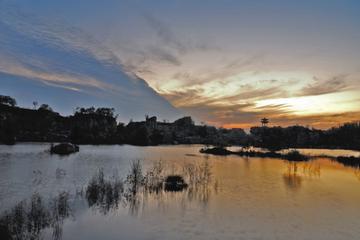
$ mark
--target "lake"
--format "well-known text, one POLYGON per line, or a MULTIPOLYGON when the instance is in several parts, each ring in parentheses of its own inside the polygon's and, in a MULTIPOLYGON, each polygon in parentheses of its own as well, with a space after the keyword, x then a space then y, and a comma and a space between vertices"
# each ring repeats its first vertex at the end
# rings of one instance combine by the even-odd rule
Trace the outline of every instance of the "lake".
MULTIPOLYGON (((0 213, 9 210, 23 199, 30 199, 34 192, 49 200, 64 190, 69 193, 70 216, 65 219, 62 225, 62 239, 207 239, 332 239, 337 240, 360 239, 360 169, 346 167, 328 158, 317 158, 311 161, 294 163, 278 159, 243 158, 236 156, 216 156, 199 154, 200 145, 190 145, 139 147, 126 145, 96 146, 80 146, 80 152, 69 156, 49 155, 49 144, 26 143, 9 146, 0 145, 0 213), (139 195, 139 200, 134 204, 124 201, 112 208, 105 211, 99 207, 90 207, 82 193, 92 177, 102 169, 106 177, 110 179, 116 176, 125 179, 130 170, 131 163, 136 160, 140 160, 144 172, 161 159, 167 174, 181 174, 186 164, 201 164, 207 161, 211 169, 211 183, 205 187, 189 189, 179 192, 163 192, 139 195)), ((314 150, 306 149, 301 151, 307 154, 348 155, 358 156, 359 152, 341 150, 314 150)), ((52 231, 47 228, 40 235, 46 239, 52 239, 52 231)))

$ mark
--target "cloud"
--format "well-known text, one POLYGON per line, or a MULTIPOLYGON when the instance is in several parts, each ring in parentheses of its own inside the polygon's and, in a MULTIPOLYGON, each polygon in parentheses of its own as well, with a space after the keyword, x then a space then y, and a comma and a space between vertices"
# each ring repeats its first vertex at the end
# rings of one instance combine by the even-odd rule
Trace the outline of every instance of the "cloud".
POLYGON ((155 16, 147 12, 142 12, 141 15, 145 21, 146 25, 155 36, 144 41, 140 46, 133 42, 129 43, 120 43, 122 46, 118 46, 119 52, 123 53, 122 62, 126 69, 147 78, 151 77, 154 79, 159 79, 158 76, 161 75, 161 66, 169 67, 169 65, 175 69, 181 69, 188 56, 192 56, 197 53, 203 53, 219 51, 219 47, 207 42, 198 41, 197 39, 189 39, 178 33, 169 25, 155 16), (124 47, 127 44, 129 47, 124 47))
POLYGON ((313 96, 327 94, 337 92, 344 90, 348 87, 347 79, 347 75, 339 75, 333 77, 328 80, 321 80, 316 77, 314 77, 314 83, 309 84, 301 89, 299 93, 299 96, 313 96))
POLYGON ((310 126, 316 128, 325 129, 342 124, 345 122, 359 121, 360 117, 360 113, 359 111, 329 114, 315 114, 302 116, 288 110, 286 104, 272 105, 260 107, 256 107, 253 103, 245 103, 231 106, 211 105, 204 105, 200 104, 181 108, 183 110, 190 113, 198 119, 211 125, 222 126, 228 128, 243 128, 248 129, 251 127, 260 125, 260 119, 266 117, 270 119, 270 126, 286 126, 299 125, 310 126))
POLYGON ((181 61, 176 55, 172 53, 168 50, 160 47, 154 46, 150 46, 149 49, 148 53, 150 54, 150 57, 156 61, 166 62, 171 64, 177 66, 181 65, 181 61))
MULTIPOLYGON (((293 79, 262 79, 260 74, 256 79, 258 80, 236 77, 195 85, 179 90, 162 92, 162 95, 179 108, 193 115, 198 119, 217 126, 248 128, 257 124, 262 117, 270 118, 274 124, 284 125, 293 124, 305 124, 309 125, 313 121, 312 126, 325 128, 336 122, 337 124, 346 119, 355 119, 344 113, 344 119, 335 114, 339 112, 356 112, 357 107, 355 103, 359 102, 355 91, 337 92, 330 94, 323 94, 319 97, 313 95, 294 98, 289 90, 294 84, 293 79)), ((337 85, 338 78, 332 81, 332 83, 337 85)))
POLYGON ((104 46, 89 34, 81 29, 67 24, 60 20, 46 18, 42 18, 41 16, 32 14, 25 12, 15 5, 5 4, 0 4, 0 22, 6 26, 10 27, 15 31, 21 33, 25 36, 30 36, 34 40, 38 40, 64 50, 66 51, 83 52, 93 56, 98 59, 113 64, 120 64, 120 61, 116 55, 110 50, 104 46))
MULTIPOLYGON (((35 94, 29 95, 32 99, 41 98, 50 102, 54 99, 59 99, 63 96, 67 97, 67 110, 74 108, 79 102, 88 104, 100 102, 113 107, 125 118, 143 119, 144 114, 156 114, 164 118, 173 119, 179 116, 179 111, 157 93, 143 80, 131 72, 125 70, 121 62, 111 50, 104 46, 80 29, 69 26, 61 22, 48 20, 25 14, 12 7, 1 5, 0 14, 0 76, 14 79, 10 81, 1 78, 2 88, 13 93, 18 98, 23 98, 21 86, 25 85, 29 87, 28 92, 38 92, 42 89, 52 93, 52 96, 42 93, 46 98, 35 94)), ((62 104, 60 100, 53 106, 55 110, 62 104)))
POLYGON ((85 76, 68 75, 63 73, 59 73, 39 70, 35 67, 34 68, 23 66, 21 63, 9 61, 0 61, 0 72, 13 75, 22 76, 27 78, 36 79, 50 85, 67 88, 73 90, 80 91, 80 88, 93 88, 111 91, 117 87, 95 79, 89 76, 83 77, 85 76))
POLYGON ((180 53, 186 53, 189 49, 189 47, 181 41, 179 39, 171 29, 171 28, 161 21, 148 13, 144 13, 143 16, 149 25, 155 32, 158 37, 162 40, 162 44, 166 44, 165 45, 174 49, 180 53))
MULTIPOLYGON (((203 82, 196 82, 188 86, 182 86, 178 88, 161 91, 160 94, 178 107, 183 107, 201 103, 206 105, 213 104, 231 105, 246 102, 253 102, 257 100, 286 97, 288 94, 285 87, 290 83, 278 80, 263 80, 261 75, 255 79, 251 72, 240 76, 233 76, 223 79, 215 79, 211 81, 203 82)), ((185 73, 180 76, 183 77, 187 77, 191 78, 191 76, 185 73)))
POLYGON ((221 126, 233 123, 241 124, 250 123, 256 123, 260 118, 265 116, 270 117, 277 117, 291 113, 286 104, 271 104, 264 106, 258 107, 256 103, 256 99, 269 98, 279 96, 282 91, 276 87, 257 89, 250 85, 244 85, 232 95, 214 96, 208 96, 209 92, 205 89, 200 87, 198 88, 186 89, 182 91, 173 91, 166 93, 162 93, 162 95, 180 109, 194 116, 197 120, 206 122, 217 126, 221 126))
POLYGON ((274 116, 271 120, 271 124, 276 126, 277 125, 285 126, 298 125, 310 126, 316 128, 325 129, 330 128, 334 126, 338 126, 346 122, 350 122, 359 121, 360 117, 360 112, 356 111, 352 112, 339 113, 329 114, 316 114, 307 116, 291 115, 284 115, 280 117, 274 116))
POLYGON ((250 73, 255 75, 259 73, 253 70, 255 65, 259 64, 264 60, 265 56, 262 54, 256 54, 249 57, 238 57, 235 59, 222 59, 218 60, 214 59, 209 60, 207 56, 202 56, 207 60, 205 60, 209 65, 203 68, 201 68, 197 71, 192 68, 192 72, 181 69, 173 74, 171 78, 182 82, 182 87, 187 87, 195 85, 217 81, 225 81, 229 78, 238 75, 242 73, 250 73))
POLYGON ((229 124, 236 124, 240 125, 249 124, 256 124, 263 116, 269 117, 282 116, 289 113, 287 110, 284 110, 284 106, 280 105, 267 106, 260 109, 257 109, 254 103, 248 102, 250 103, 235 104, 230 106, 228 105, 215 104, 207 105, 200 104, 183 107, 181 109, 194 115, 198 119, 204 121, 209 124, 219 126, 225 126, 229 124))

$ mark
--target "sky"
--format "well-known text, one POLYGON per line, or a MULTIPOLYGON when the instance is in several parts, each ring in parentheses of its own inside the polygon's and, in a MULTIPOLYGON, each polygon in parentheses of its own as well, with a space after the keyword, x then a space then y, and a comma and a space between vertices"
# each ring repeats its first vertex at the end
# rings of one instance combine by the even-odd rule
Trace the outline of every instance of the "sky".
MULTIPOLYGON (((70 91, 74 92, 81 82, 81 90, 102 89, 102 94, 107 96, 105 103, 112 99, 124 99, 122 104, 115 104, 122 116, 140 117, 143 112, 158 114, 167 119, 181 115, 192 115, 197 121, 217 126, 247 128, 258 124, 262 117, 269 117, 271 125, 284 126, 298 124, 321 128, 325 128, 360 119, 360 2, 356 0, 307 0, 301 1, 257 0, 180 1, 164 0, 148 1, 133 0, 129 1, 115 0, 61 0, 0 0, 0 16, 6 28, 0 28, 0 38, 9 34, 8 28, 16 28, 18 32, 42 42, 59 52, 59 44, 71 44, 71 49, 62 47, 61 59, 54 64, 39 64, 39 59, 50 61, 52 56, 48 54, 44 57, 42 43, 36 50, 37 60, 25 60, 14 40, 20 36, 8 37, 0 47, 0 83, 2 74, 7 74, 16 79, 21 71, 21 77, 38 84, 38 78, 43 83, 61 85, 63 93, 56 93, 59 100, 52 102, 61 109, 67 109, 60 99, 70 91), (128 86, 123 89, 124 82, 117 79, 115 74, 120 74, 122 79, 130 78, 144 80, 149 89, 136 89, 137 95, 129 94, 128 86), (91 57, 97 60, 96 67, 83 67, 84 56, 78 52, 86 51, 91 52, 91 57), (68 67, 66 54, 70 54, 72 59, 71 70, 65 71, 68 67), (110 79, 108 66, 109 58, 113 65, 119 66, 120 70, 110 69, 110 79), (108 95, 109 89, 113 90, 115 85, 123 90, 108 95), (151 91, 151 98, 157 99, 154 103, 146 102, 151 91), (126 99, 133 99, 134 105, 126 104, 126 99), (155 110, 144 105, 157 106, 155 110), (144 101, 137 102, 141 94, 144 101), (137 114, 130 114, 137 109, 137 114)), ((11 87, 11 80, 7 80, 6 90, 19 95, 22 81, 11 87)), ((95 93, 91 90, 87 98, 79 97, 85 104, 95 93)), ((27 41, 20 50, 25 51, 33 42, 27 41)), ((43 86, 37 86, 40 95, 43 86)))

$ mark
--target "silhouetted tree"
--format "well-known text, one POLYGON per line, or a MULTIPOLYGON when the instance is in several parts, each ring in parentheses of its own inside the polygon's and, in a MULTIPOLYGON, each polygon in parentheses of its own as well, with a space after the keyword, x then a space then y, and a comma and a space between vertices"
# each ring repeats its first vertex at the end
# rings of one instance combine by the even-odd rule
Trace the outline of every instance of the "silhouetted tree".
POLYGON ((13 107, 15 107, 17 104, 16 100, 13 98, 9 96, 0 95, 0 104, 7 105, 13 107))
POLYGON ((38 111, 48 111, 53 112, 53 109, 47 104, 43 104, 39 107, 38 111))
POLYGON ((151 144, 156 145, 158 145, 162 143, 164 136, 159 130, 155 129, 152 134, 151 134, 149 138, 151 142, 151 144))
POLYGON ((102 116, 114 118, 116 116, 114 115, 115 109, 113 108, 97 108, 95 112, 97 112, 95 113, 102 116))
POLYGON ((37 101, 33 101, 33 105, 35 110, 37 109, 38 103, 37 101))
POLYGON ((75 115, 81 115, 94 114, 95 112, 95 107, 86 108, 82 108, 78 107, 75 110, 74 116, 75 115))

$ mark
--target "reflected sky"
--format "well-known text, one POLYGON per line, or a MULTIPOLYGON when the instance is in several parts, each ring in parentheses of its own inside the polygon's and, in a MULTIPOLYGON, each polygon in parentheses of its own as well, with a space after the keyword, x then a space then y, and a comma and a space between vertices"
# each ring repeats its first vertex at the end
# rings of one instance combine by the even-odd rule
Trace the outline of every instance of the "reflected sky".
MULTIPOLYGON (((144 171, 152 166, 154 162, 162 160, 169 174, 178 174, 182 172, 184 164, 210 161, 213 176, 213 185, 206 191, 202 191, 164 192, 160 194, 141 194, 134 204, 121 204, 116 208, 105 212, 95 206, 90 208, 86 200, 73 194, 69 200, 74 217, 63 221, 63 239, 119 239, 120 235, 124 239, 226 239, 242 238, 247 239, 255 238, 278 239, 357 239, 360 235, 359 226, 360 212, 358 205, 360 198, 358 169, 347 167, 326 158, 319 158, 313 161, 293 163, 278 159, 243 158, 235 156, 212 156, 199 154, 199 149, 203 146, 168 146, 148 147, 122 146, 81 146, 80 152, 69 156, 61 157, 47 153, 48 144, 18 144, 13 146, 0 146, 0 212, 8 209, 22 199, 29 199, 34 191, 50 199, 65 190, 74 193, 86 185, 99 169, 103 169, 106 177, 125 176, 129 173, 131 161, 138 159, 142 161, 144 171)), ((52 236, 50 231, 44 235, 52 236)))

